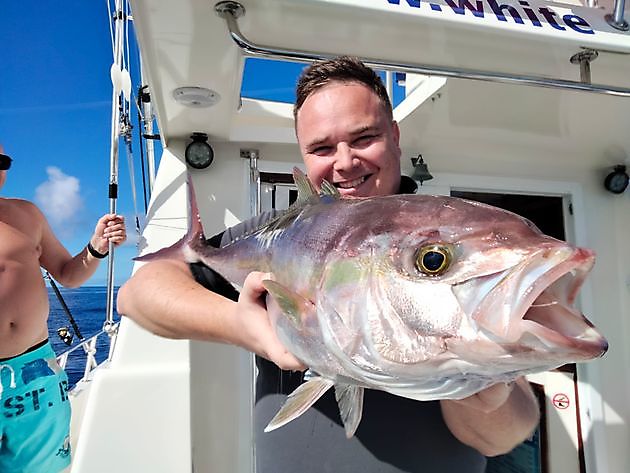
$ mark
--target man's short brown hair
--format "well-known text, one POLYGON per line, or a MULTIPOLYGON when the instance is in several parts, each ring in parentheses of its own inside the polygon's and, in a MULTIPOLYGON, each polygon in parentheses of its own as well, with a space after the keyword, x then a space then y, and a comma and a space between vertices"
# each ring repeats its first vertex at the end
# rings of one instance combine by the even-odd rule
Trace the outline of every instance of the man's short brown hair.
POLYGON ((303 71, 298 81, 296 89, 296 101, 293 109, 294 119, 297 124, 297 114, 308 97, 316 91, 333 82, 359 83, 365 85, 377 95, 390 119, 393 119, 392 106, 386 89, 380 77, 370 68, 361 62, 358 58, 349 56, 341 56, 336 58, 312 64, 303 71))

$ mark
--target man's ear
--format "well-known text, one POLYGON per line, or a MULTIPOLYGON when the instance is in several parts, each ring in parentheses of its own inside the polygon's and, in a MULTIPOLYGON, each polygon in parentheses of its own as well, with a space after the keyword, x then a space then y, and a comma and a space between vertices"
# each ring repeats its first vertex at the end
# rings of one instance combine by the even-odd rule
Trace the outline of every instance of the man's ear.
POLYGON ((397 146, 398 144, 399 146, 400 133, 399 126, 396 120, 392 120, 392 127, 393 135, 397 146))
POLYGON ((399 154, 401 153, 400 146, 400 131, 399 126, 396 120, 392 120, 392 133, 393 139, 397 148, 399 152, 399 154))

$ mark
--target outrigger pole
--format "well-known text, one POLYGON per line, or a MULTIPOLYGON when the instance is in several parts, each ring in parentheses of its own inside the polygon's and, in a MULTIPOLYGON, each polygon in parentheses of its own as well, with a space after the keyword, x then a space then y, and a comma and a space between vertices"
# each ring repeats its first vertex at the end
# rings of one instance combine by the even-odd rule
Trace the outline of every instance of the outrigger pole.
MULTIPOLYGON (((123 0, 115 0, 113 43, 113 62, 110 72, 113 86, 112 99, 110 154, 110 172, 108 193, 109 201, 109 212, 115 214, 117 210, 119 154, 119 139, 122 128, 120 122, 125 98, 129 96, 130 84, 129 75, 126 68, 123 74, 123 57, 125 24, 127 16, 127 12, 123 10, 123 0), (124 96, 120 94, 124 91, 124 96)), ((113 315, 114 309, 114 273, 115 245, 110 241, 109 246, 107 277, 107 295, 106 318, 102 328, 111 338, 116 332, 116 326, 113 315)))

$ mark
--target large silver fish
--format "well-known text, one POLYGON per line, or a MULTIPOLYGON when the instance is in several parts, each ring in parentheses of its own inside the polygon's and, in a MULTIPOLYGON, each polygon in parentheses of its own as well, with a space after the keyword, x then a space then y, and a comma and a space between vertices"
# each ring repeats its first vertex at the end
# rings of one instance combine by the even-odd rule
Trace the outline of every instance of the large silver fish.
MULTIPOLYGON (((367 387, 418 400, 462 399, 498 382, 509 382, 520 376, 598 357, 607 351, 607 341, 573 305, 581 285, 594 263, 594 253, 542 234, 531 222, 513 213, 483 204, 445 196, 407 195, 350 199, 341 198, 334 187, 324 182, 319 196, 305 175, 296 169, 294 175, 299 192, 298 201, 283 215, 219 250, 207 245, 197 218, 183 241, 154 255, 181 251, 189 262, 202 261, 238 286, 252 270, 274 273, 264 285, 277 304, 269 304, 271 320, 283 345, 307 366, 313 376, 292 393, 266 430, 274 430, 299 416, 333 385, 348 438, 353 435, 361 419, 363 391, 367 387)), ((190 202, 196 207, 193 193, 190 202)))

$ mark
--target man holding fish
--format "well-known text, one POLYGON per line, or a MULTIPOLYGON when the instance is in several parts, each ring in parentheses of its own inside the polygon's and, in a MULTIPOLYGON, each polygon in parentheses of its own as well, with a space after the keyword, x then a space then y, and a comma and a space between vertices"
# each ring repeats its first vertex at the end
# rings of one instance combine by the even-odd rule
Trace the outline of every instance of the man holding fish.
MULTIPOLYGON (((160 336, 222 342, 240 346, 258 355, 257 401, 255 408, 257 468, 258 473, 319 472, 484 472, 485 458, 507 452, 530 435, 538 424, 539 408, 529 384, 521 377, 510 383, 499 382, 465 398, 418 401, 396 396, 378 389, 361 389, 364 420, 353 428, 348 440, 332 389, 327 392, 305 412, 286 426, 263 434, 263 429, 290 393, 305 381, 303 373, 307 366, 281 343, 268 314, 265 298, 266 293, 279 294, 268 282, 274 275, 253 270, 244 280, 240 295, 220 276, 201 263, 190 264, 176 259, 161 259, 143 265, 119 291, 118 311, 160 336)), ((376 74, 355 58, 343 57, 312 65, 306 69, 299 81, 294 112, 296 134, 309 179, 316 189, 348 198, 414 193, 417 187, 411 179, 400 176, 399 128, 392 115, 392 108, 384 86, 376 74)), ((261 225, 273 216, 265 215, 227 231, 208 241, 216 246, 230 244, 238 236, 261 225)), ((409 355, 387 354, 394 361, 409 355)), ((435 250, 426 261, 435 265, 435 250)), ((273 296, 268 303, 284 305, 273 296)))

